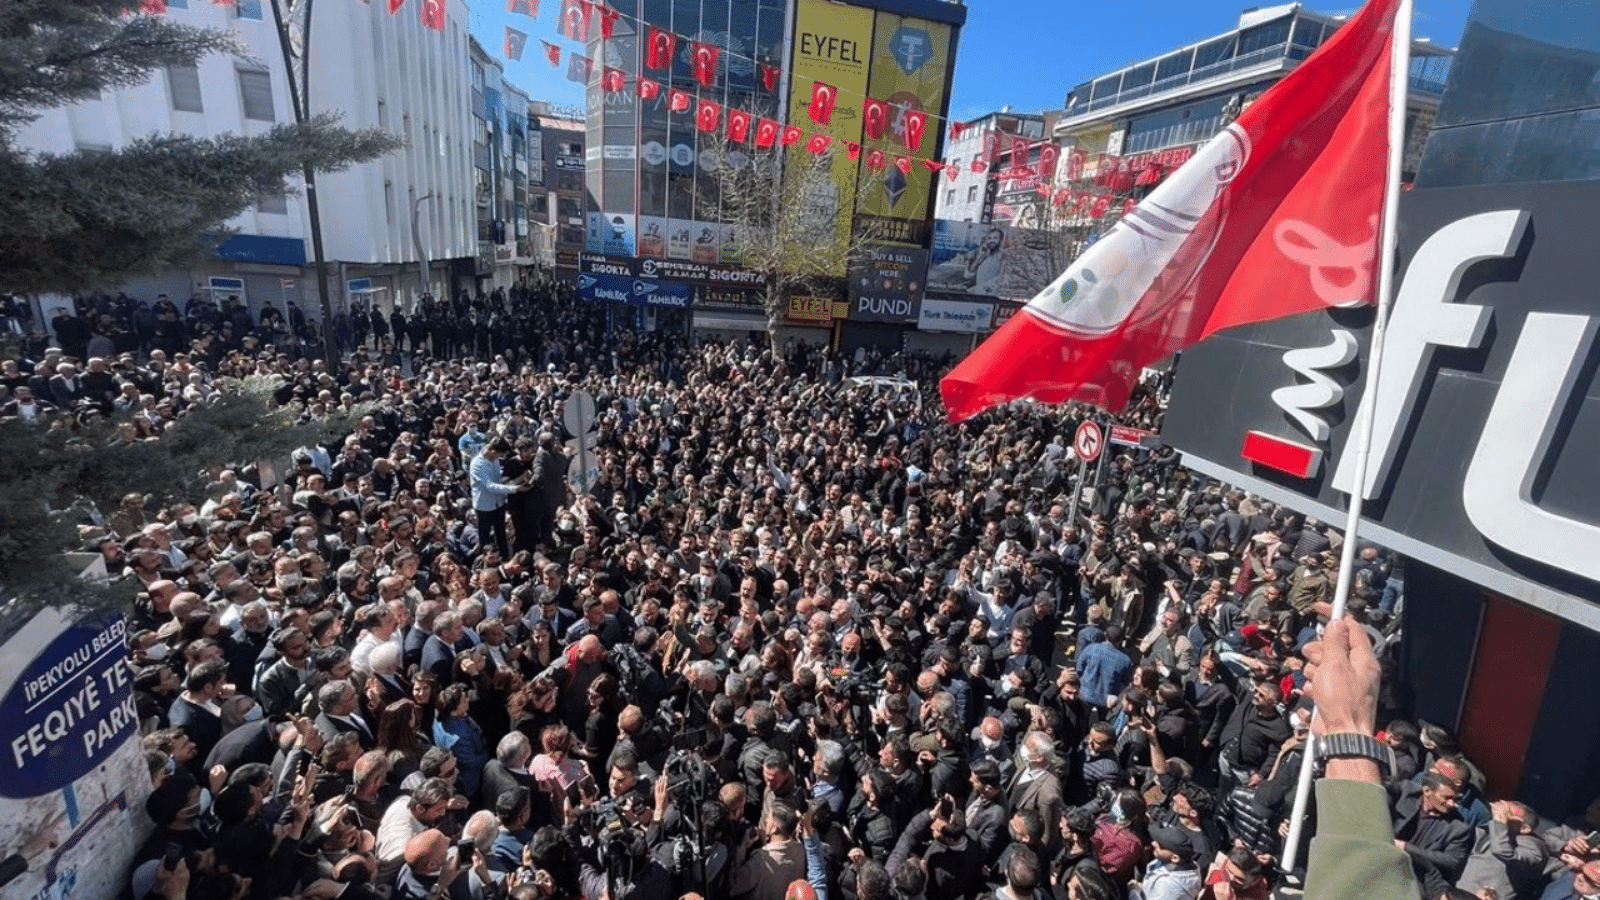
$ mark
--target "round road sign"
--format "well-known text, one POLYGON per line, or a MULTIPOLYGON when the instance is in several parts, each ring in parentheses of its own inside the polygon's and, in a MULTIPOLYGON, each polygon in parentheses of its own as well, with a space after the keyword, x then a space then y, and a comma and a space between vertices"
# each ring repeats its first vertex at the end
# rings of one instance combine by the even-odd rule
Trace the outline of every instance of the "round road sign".
POLYGON ((1075 433, 1073 444, 1076 453, 1080 459, 1086 462, 1092 462, 1100 455, 1103 445, 1103 439, 1100 427, 1092 421, 1084 421, 1078 427, 1075 433))

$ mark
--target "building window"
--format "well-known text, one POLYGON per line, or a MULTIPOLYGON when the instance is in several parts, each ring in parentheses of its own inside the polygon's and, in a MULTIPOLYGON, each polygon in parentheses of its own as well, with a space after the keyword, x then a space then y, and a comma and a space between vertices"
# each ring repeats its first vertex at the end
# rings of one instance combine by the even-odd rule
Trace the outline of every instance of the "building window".
POLYGON ((170 100, 173 110, 198 113, 204 112, 200 83, 197 67, 191 66, 167 66, 167 74, 170 100))
POLYGON ((276 120, 274 106, 270 72, 264 71, 239 69, 238 74, 243 106, 243 114, 246 119, 271 122, 276 120))
POLYGON ((188 9, 188 0, 166 0, 166 4, 167 8, 188 9))
POLYGON ((972 186, 968 188, 967 201, 968 203, 972 203, 978 200, 978 186, 972 186))
POLYGON ((263 18, 262 0, 236 0, 235 7, 237 18, 261 21, 263 18))
POLYGON ((288 215, 287 195, 281 193, 275 194, 264 194, 259 197, 256 205, 259 212, 265 214, 288 215))
POLYGON ((953 205, 956 201, 956 190, 952 188, 946 191, 945 203, 948 205, 953 205))

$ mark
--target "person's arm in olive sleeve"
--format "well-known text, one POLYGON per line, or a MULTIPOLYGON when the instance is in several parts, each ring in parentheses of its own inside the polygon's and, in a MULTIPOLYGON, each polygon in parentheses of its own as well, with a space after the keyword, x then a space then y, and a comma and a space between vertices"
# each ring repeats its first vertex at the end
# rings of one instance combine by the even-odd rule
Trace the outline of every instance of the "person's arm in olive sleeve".
POLYGON ((1421 895, 1408 853, 1395 846, 1385 792, 1376 784, 1327 777, 1316 782, 1317 832, 1311 843, 1308 875, 1304 900, 1341 900, 1358 896, 1370 900, 1414 900, 1421 895))

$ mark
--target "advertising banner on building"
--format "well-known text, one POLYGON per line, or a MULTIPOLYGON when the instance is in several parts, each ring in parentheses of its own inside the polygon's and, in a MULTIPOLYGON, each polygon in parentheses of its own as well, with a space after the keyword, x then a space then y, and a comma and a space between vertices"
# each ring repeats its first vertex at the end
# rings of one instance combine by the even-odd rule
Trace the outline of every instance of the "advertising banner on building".
MULTIPOLYGON (((798 0, 791 64, 789 122, 806 123, 812 131, 834 137, 837 143, 859 140, 862 127, 862 106, 867 89, 875 13, 865 8, 833 4, 824 0, 798 0), (818 81, 837 88, 830 126, 810 124, 809 107, 818 81)), ((805 164, 808 153, 799 146, 790 149, 790 177, 808 179, 792 192, 806 203, 803 228, 819 246, 845 247, 854 215, 858 161, 845 152, 833 153, 831 170, 819 173, 805 164)), ((830 274, 843 276, 845 267, 842 260, 830 274)))
MULTIPOLYGON (((891 161, 901 156, 917 161, 907 172, 891 162, 879 172, 862 165, 858 187, 858 214, 921 223, 927 220, 938 175, 919 162, 938 152, 939 116, 943 110, 950 63, 951 35, 947 25, 880 11, 876 16, 868 95, 886 106, 881 138, 868 137, 863 147, 883 150, 891 161)), ((879 240, 900 241, 895 235, 879 234, 879 240)))
MULTIPOLYGON (((1183 452, 1185 464, 1327 521, 1343 522, 1349 495, 1359 487, 1367 495, 1361 536, 1592 629, 1600 629, 1600 481, 1593 477, 1594 448, 1600 445, 1600 398, 1593 387, 1600 329, 1589 278, 1600 185, 1593 182, 1421 189, 1401 195, 1400 264, 1379 388, 1367 484, 1355 485, 1353 436, 1366 386, 1372 309, 1335 309, 1222 332, 1183 353, 1161 439, 1183 452)), ((1311 290, 1326 273, 1310 257, 1305 283, 1284 290, 1311 290)))
POLYGON ((142 808, 151 785, 137 738, 138 718, 132 693, 132 675, 126 663, 126 621, 119 615, 81 619, 47 608, 0 647, 0 715, 5 723, 6 745, 0 756, 0 848, 7 870, 20 871, 5 886, 3 895, 21 900, 95 900, 116 895, 126 887, 130 860, 150 828, 142 808))
POLYGON ((945 300, 925 297, 921 302, 918 321, 919 330, 925 331, 985 334, 993 329, 994 303, 988 302, 945 300))
POLYGON ((925 250, 877 244, 850 265, 851 320, 908 323, 915 321, 917 308, 924 291, 929 254, 925 250))
POLYGON ((735 267, 682 261, 612 257, 585 252, 580 259, 581 272, 629 278, 662 279, 718 287, 749 288, 764 288, 763 277, 758 273, 735 267))
POLYGON ((1070 240, 1060 233, 940 219, 935 222, 928 289, 1022 301, 1030 300, 1051 284, 1071 260, 1070 240))
POLYGON ((635 228, 636 218, 632 213, 612 212, 601 213, 600 252, 608 256, 634 256, 636 249, 636 233, 635 228))
POLYGON ((690 308, 692 301, 692 289, 686 284, 661 280, 633 279, 608 275, 580 274, 578 281, 578 295, 583 300, 610 302, 630 305, 684 309, 690 308))

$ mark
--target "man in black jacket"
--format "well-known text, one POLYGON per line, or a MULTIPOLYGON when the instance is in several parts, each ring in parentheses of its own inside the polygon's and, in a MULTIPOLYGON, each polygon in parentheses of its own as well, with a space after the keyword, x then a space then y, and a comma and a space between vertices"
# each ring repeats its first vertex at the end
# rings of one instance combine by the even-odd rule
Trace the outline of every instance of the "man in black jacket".
POLYGON ((1241 688, 1238 705, 1223 731, 1222 773, 1226 786, 1230 788, 1239 784, 1255 788, 1265 779, 1282 744, 1291 734, 1290 726, 1278 708, 1282 693, 1275 684, 1264 682, 1251 685, 1247 681, 1241 688))
POLYGON ((1459 793, 1455 785, 1445 776, 1430 771, 1423 776, 1420 784, 1405 781, 1399 785, 1392 811, 1395 836, 1412 861, 1414 869, 1428 896, 1438 896, 1456 881, 1472 849, 1474 831, 1461 817, 1456 808, 1459 793))

